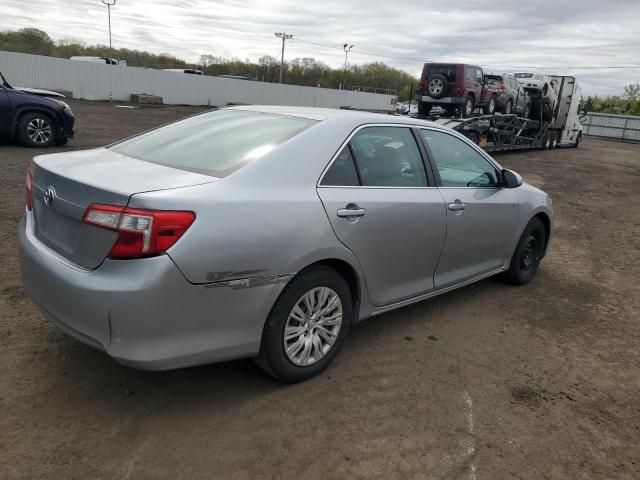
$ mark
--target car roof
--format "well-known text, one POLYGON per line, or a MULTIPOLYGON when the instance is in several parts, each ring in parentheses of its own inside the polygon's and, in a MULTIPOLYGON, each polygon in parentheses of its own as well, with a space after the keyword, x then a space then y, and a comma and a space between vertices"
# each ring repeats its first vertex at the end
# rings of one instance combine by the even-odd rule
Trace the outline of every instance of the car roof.
POLYGON ((411 117, 395 115, 393 111, 388 114, 377 113, 361 110, 308 107, 284 106, 258 105, 251 105, 249 106, 241 106, 227 107, 228 109, 293 116, 320 121, 346 121, 355 125, 377 123, 385 123, 435 127, 444 130, 450 130, 446 127, 443 127, 432 122, 411 117))

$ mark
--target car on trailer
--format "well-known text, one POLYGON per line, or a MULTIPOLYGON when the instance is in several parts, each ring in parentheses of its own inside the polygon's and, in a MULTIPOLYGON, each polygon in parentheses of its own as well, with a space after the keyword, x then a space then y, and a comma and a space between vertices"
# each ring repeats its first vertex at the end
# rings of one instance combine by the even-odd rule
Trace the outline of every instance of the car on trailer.
POLYGON ((498 90, 487 82, 482 68, 476 65, 447 63, 433 63, 429 62, 424 64, 420 82, 416 94, 419 113, 427 116, 435 105, 441 107, 450 114, 460 111, 462 117, 470 117, 476 108, 482 108, 485 114, 495 114, 498 98, 498 90))
POLYGON ((577 147, 582 139, 582 127, 579 120, 578 112, 581 96, 581 88, 573 76, 550 76, 547 85, 554 85, 557 90, 557 99, 552 110, 549 105, 549 100, 543 88, 533 87, 525 87, 532 102, 532 114, 530 118, 524 118, 514 114, 483 115, 469 118, 458 118, 447 117, 432 118, 439 124, 447 126, 463 134, 488 151, 510 151, 536 148, 551 149, 557 146, 566 147, 577 147))
POLYGON ((509 114, 514 113, 525 118, 529 118, 531 111, 531 99, 516 78, 510 75, 506 74, 499 75, 495 74, 486 74, 485 78, 488 84, 493 86, 498 90, 496 110, 502 113, 509 114))

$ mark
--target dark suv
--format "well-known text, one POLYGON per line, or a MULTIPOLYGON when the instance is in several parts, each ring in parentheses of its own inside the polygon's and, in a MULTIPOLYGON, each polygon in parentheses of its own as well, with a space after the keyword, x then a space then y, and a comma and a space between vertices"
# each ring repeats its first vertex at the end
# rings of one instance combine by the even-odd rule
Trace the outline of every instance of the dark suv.
POLYGON ((458 109, 463 116, 470 116, 476 107, 482 107, 485 114, 494 114, 497 103, 497 90, 492 86, 486 83, 482 68, 478 66, 462 64, 426 63, 423 68, 421 79, 416 95, 419 113, 427 115, 434 105, 442 107, 449 113, 453 113, 458 109))
POLYGON ((518 80, 514 76, 505 74, 502 75, 488 74, 484 76, 487 83, 497 89, 497 101, 496 110, 503 113, 508 114, 514 113, 525 118, 529 118, 532 107, 531 99, 518 80))
POLYGON ((0 72, 0 137, 17 140, 26 147, 45 147, 66 144, 69 138, 73 136, 75 119, 70 107, 60 99, 65 97, 57 93, 33 89, 19 89, 11 86, 0 72))

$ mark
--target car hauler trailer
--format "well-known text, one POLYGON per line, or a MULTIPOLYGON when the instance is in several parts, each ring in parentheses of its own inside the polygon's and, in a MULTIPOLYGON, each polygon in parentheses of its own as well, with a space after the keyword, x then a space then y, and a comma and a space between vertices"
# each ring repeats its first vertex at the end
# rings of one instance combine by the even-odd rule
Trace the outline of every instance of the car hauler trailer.
POLYGON ((579 85, 573 76, 550 76, 551 80, 556 82, 558 96, 555 105, 549 105, 542 90, 531 87, 525 87, 532 102, 532 118, 523 118, 513 114, 497 114, 474 116, 463 118, 440 115, 418 116, 449 127, 463 134, 486 150, 492 152, 534 149, 548 149, 557 147, 577 147, 581 140, 582 130, 578 115, 581 93, 579 85))

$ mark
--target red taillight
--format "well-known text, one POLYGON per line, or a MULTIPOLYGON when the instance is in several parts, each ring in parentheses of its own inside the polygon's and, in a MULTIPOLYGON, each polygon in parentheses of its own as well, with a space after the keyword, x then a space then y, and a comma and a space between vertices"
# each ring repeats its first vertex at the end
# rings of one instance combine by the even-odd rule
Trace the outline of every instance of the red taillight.
POLYGON ((504 85, 500 85, 499 90, 503 92, 507 91, 507 89, 506 85, 502 84, 504 85))
POLYGON ((25 186, 26 200, 25 204, 27 212, 32 210, 32 192, 33 170, 33 163, 28 168, 26 176, 26 188, 25 186))
POLYGON ((110 252, 108 257, 121 259, 153 256, 161 254, 174 245, 191 225, 195 219, 195 213, 187 211, 165 211, 127 208, 115 206, 91 204, 84 213, 83 223, 118 232, 118 237, 110 252))

